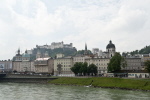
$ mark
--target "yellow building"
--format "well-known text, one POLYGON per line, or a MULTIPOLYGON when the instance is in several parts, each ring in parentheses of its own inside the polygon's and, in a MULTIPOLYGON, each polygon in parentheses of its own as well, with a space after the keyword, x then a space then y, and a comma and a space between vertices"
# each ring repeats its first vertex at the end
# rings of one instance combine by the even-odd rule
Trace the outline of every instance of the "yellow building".
POLYGON ((87 65, 94 64, 97 66, 98 70, 98 74, 106 74, 107 72, 108 62, 109 64, 110 60, 109 58, 91 58, 87 59, 84 61, 88 63, 89 64, 87 65))
POLYGON ((73 58, 71 57, 64 57, 60 58, 60 57, 54 60, 54 75, 67 76, 73 76, 74 74, 71 70, 70 68, 73 66, 73 58))

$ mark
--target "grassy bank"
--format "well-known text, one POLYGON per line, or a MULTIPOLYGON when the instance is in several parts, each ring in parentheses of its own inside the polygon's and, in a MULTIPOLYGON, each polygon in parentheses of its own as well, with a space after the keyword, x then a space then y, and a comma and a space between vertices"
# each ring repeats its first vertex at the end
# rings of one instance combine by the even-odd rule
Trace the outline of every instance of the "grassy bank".
POLYGON ((100 77, 86 78, 72 78, 66 77, 62 77, 60 78, 59 78, 55 80, 49 81, 49 83, 54 84, 72 85, 84 86, 89 85, 90 85, 90 84, 92 81, 93 80, 92 86, 97 87, 113 88, 129 89, 134 89, 138 90, 136 89, 143 90, 150 90, 150 79, 131 79, 115 78, 100 77))

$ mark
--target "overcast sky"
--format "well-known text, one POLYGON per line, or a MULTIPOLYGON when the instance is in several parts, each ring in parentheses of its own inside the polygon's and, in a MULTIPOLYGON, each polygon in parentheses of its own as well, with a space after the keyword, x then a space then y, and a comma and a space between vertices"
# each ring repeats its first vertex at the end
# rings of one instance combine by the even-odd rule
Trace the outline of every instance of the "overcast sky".
POLYGON ((96 48, 100 48, 101 50, 105 51, 107 45, 110 39, 116 46, 116 50, 120 52, 126 51, 130 51, 143 48, 145 46, 150 44, 150 0, 0 0, 0 59, 3 60, 12 59, 19 47, 23 54, 27 48, 29 50, 39 45, 51 44, 53 42, 59 42, 64 41, 65 44, 73 43, 73 45, 78 49, 84 49, 85 42, 87 43, 88 49, 96 48))

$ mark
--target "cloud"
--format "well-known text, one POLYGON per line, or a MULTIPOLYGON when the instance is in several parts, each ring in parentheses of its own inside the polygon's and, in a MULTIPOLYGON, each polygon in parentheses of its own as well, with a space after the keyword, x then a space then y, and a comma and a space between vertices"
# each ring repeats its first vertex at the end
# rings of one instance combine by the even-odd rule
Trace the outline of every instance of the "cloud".
POLYGON ((85 41, 88 45, 88 48, 91 49, 96 47, 101 49, 105 51, 106 46, 111 38, 113 42, 116 45, 117 51, 123 52, 124 51, 129 51, 142 48, 143 47, 150 44, 149 40, 150 24, 150 19, 149 21, 150 13, 149 0, 145 0, 144 2, 140 0, 62 0, 20 0, 1 0, 0 7, 0 37, 1 41, 0 44, 2 49, 1 50, 2 54, 0 54, 1 58, 0 59, 6 59, 11 58, 16 53, 14 53, 20 46, 22 50, 34 48, 36 44, 41 45, 46 44, 51 44, 51 42, 56 42, 63 41, 66 43, 73 43, 77 49, 84 49, 85 41), (7 48, 11 48, 11 50, 7 48))
POLYGON ((89 42, 90 48, 97 47, 102 48, 104 51, 109 39, 112 39, 116 45, 118 51, 129 51, 140 48, 144 47, 147 44, 149 44, 149 41, 145 42, 143 34, 149 36, 149 31, 150 31, 148 27, 150 23, 149 22, 150 12, 149 14, 148 8, 149 10, 148 3, 150 1, 146 1, 147 4, 140 1, 131 0, 131 1, 122 0, 118 2, 113 1, 113 3, 107 2, 105 1, 103 6, 95 5, 92 4, 94 3, 91 3, 83 9, 84 8, 73 9, 69 9, 71 10, 67 12, 69 16, 74 16, 69 19, 73 21, 75 27, 76 27, 80 30, 79 34, 67 36, 65 39, 67 41, 75 41, 76 44, 80 49, 85 47, 81 47, 81 43, 85 42, 85 41, 89 42), (109 7, 108 7, 104 5, 109 5, 109 7))
MULTIPOLYGON (((33 6, 30 4, 31 2, 27 2, 25 3, 27 6, 26 7, 29 8, 29 10, 27 11, 27 10, 23 10, 25 12, 25 14, 28 14, 29 12, 31 13, 31 15, 25 16, 24 14, 20 14, 14 11, 13 13, 14 13, 13 15, 14 15, 14 20, 19 28, 19 27, 22 28, 28 31, 27 32, 30 32, 31 34, 33 34, 33 35, 47 35, 47 34, 50 34, 53 32, 59 27, 62 21, 62 19, 59 17, 57 12, 55 14, 50 14, 50 13, 48 13, 47 8, 44 3, 38 0, 36 1, 34 1, 34 7, 31 8, 34 8, 34 10, 32 11, 32 9, 30 8, 30 6, 33 6), (31 12, 30 12, 30 9, 31 9, 31 12), (27 5, 26 3, 28 3, 27 5), (32 12, 32 13, 31 12, 32 12)), ((22 3, 24 4, 24 1, 22 3)), ((33 3, 33 2, 32 2, 33 3)), ((18 4, 19 5, 19 4, 18 4)))

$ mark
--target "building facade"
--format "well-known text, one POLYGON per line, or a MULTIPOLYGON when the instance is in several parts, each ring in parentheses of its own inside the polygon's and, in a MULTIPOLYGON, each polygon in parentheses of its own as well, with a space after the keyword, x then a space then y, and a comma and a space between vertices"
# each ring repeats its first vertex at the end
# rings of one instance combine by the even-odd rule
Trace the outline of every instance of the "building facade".
POLYGON ((35 71, 37 73, 42 73, 45 74, 43 73, 48 74, 53 74, 54 66, 54 59, 52 58, 38 58, 34 61, 35 71))
POLYGON ((146 67, 144 63, 149 60, 150 60, 150 54, 142 54, 141 57, 141 61, 143 69, 147 68, 146 67))
POLYGON ((125 58, 125 60, 127 64, 128 65, 124 68, 121 69, 123 70, 132 71, 136 71, 143 70, 143 67, 141 65, 141 58, 133 57, 129 57, 131 58, 125 58))
POLYGON ((0 61, 0 72, 12 72, 12 61, 10 60, 5 60, 3 61, 4 60, 0 61))
POLYGON ((93 47, 92 52, 95 56, 95 54, 99 55, 99 51, 100 53, 99 48, 94 48, 93 47))
POLYGON ((18 49, 17 53, 13 58, 12 65, 12 69, 13 71, 22 72, 27 72, 25 71, 31 72, 29 71, 34 72, 35 70, 35 68, 33 63, 34 63, 31 59, 31 58, 30 54, 27 53, 27 49, 24 54, 20 54, 20 49, 18 49))
POLYGON ((87 65, 94 64, 96 65, 98 70, 98 74, 106 74, 107 72, 108 62, 109 64, 110 60, 109 58, 91 58, 84 60, 89 64, 87 65))
POLYGON ((70 67, 71 68, 73 65, 73 58, 71 57, 61 57, 63 58, 58 58, 54 60, 54 75, 67 76, 65 75, 71 76, 75 74, 71 71, 70 67))
POLYGON ((73 64, 75 64, 77 62, 82 62, 82 63, 86 62, 86 59, 90 59, 92 57, 85 55, 77 55, 73 57, 73 64))

